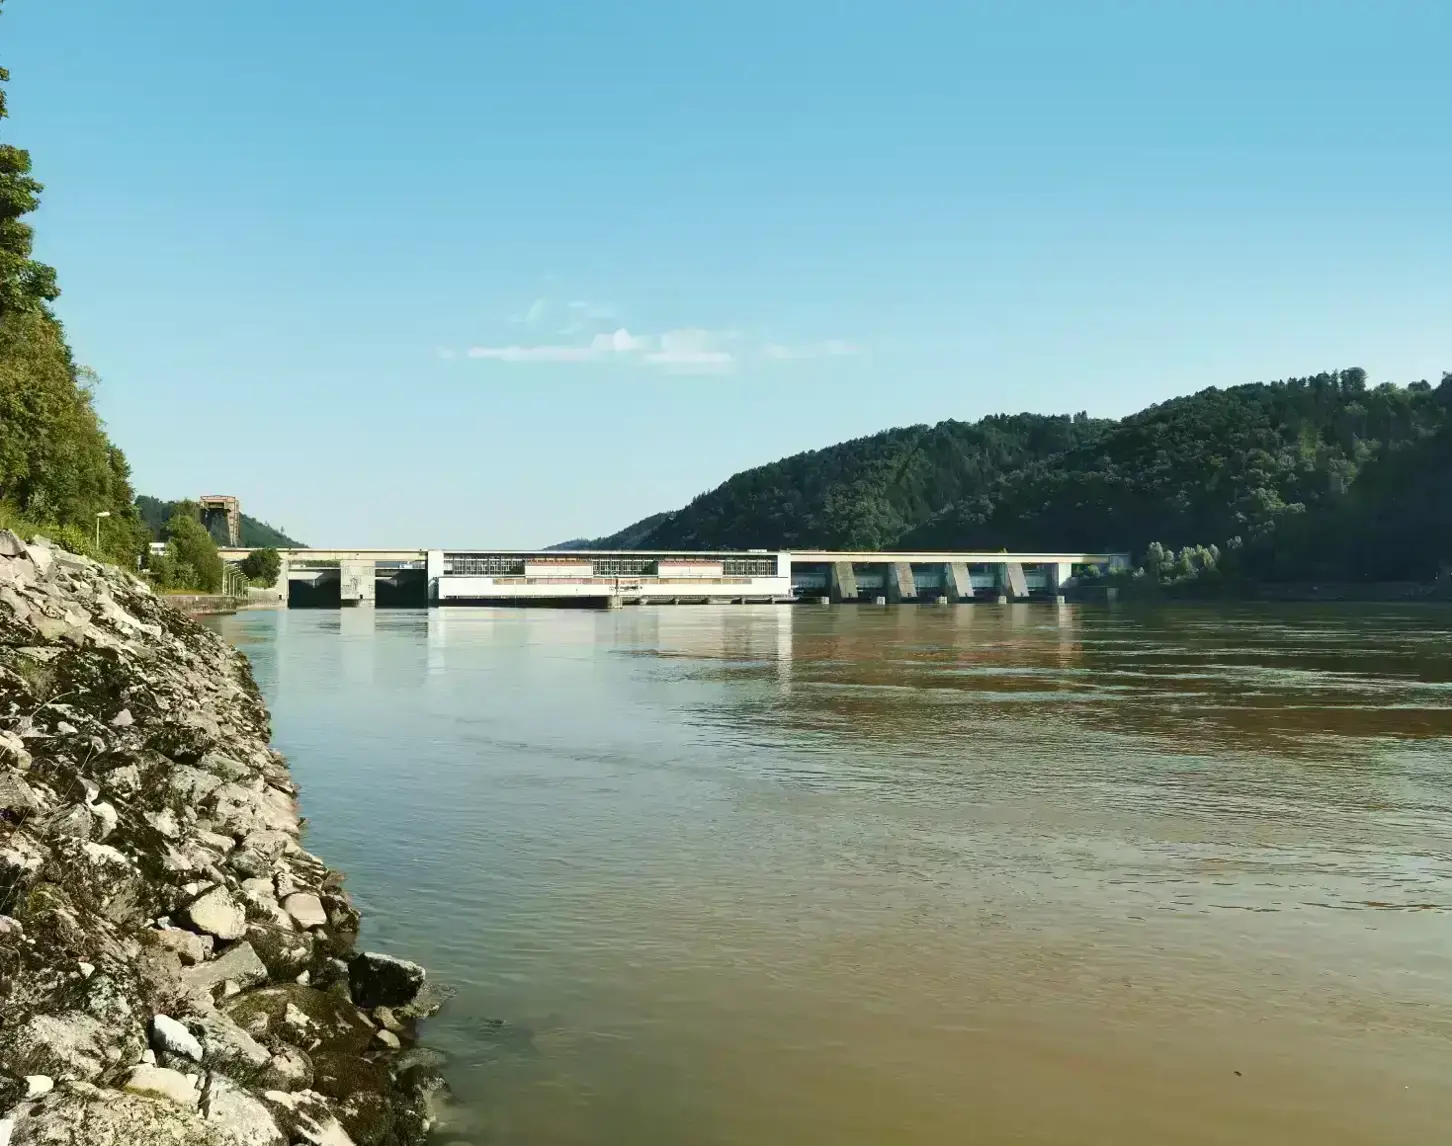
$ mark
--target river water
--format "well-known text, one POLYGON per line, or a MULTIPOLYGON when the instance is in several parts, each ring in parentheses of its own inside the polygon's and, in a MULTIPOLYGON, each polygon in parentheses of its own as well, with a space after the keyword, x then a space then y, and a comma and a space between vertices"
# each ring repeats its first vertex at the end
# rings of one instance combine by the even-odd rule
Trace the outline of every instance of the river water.
POLYGON ((343 870, 367 921, 366 943, 419 960, 458 993, 426 1036, 447 1054, 463 1111, 447 1139, 535 1146, 998 1144, 1414 1144, 1448 1140, 1452 1107, 1452 609, 1429 607, 1126 607, 982 606, 251 612, 215 623, 251 656, 302 793, 310 846, 343 870))

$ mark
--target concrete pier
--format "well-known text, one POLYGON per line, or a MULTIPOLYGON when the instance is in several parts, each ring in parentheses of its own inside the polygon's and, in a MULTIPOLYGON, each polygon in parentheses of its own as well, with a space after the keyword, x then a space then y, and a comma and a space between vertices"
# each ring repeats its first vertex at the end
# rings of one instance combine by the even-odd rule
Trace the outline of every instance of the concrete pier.
POLYGON ((373 607, 376 600, 376 563, 370 560, 354 558, 340 562, 340 603, 345 607, 373 607))
POLYGON ((887 598, 894 603, 913 600, 917 598, 917 590, 911 564, 907 562, 894 562, 889 571, 887 587, 887 598))
POLYGON ((951 602, 970 601, 974 598, 975 593, 968 564, 964 562, 948 562, 944 567, 945 594, 951 602))

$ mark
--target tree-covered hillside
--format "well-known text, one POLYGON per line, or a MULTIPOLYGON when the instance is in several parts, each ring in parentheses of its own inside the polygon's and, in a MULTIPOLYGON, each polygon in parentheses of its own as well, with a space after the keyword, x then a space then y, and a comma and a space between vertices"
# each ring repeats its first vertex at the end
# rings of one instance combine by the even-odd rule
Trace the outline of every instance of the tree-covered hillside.
MULTIPOLYGON (((242 513, 240 525, 241 546, 247 548, 301 548, 303 543, 294 540, 273 526, 242 513)), ((168 524, 179 502, 168 502, 141 494, 135 501, 139 515, 153 541, 162 541, 167 539, 168 524)), ((227 538, 218 526, 213 533, 214 539, 225 546, 227 538)))
POLYGON ((1373 477, 1378 459, 1390 465, 1394 456, 1434 435, 1445 421, 1452 384, 1367 387, 1365 371, 1354 369, 1279 382, 1209 390, 1160 404, 1122 420, 1097 441, 1007 475, 982 495, 956 504, 899 540, 904 545, 1129 550, 1138 554, 1153 540, 1175 547, 1240 539, 1247 569, 1261 576, 1334 575, 1342 571, 1325 529, 1346 529, 1354 516, 1362 529, 1371 487, 1358 487, 1363 476, 1373 477))
POLYGON ((1155 541, 1176 548, 1214 544, 1227 554, 1226 567, 1255 578, 1430 579, 1452 556, 1452 374, 1435 388, 1427 382, 1369 387, 1364 370, 1351 369, 1281 382, 1209 390, 1156 405, 1117 422, 1019 415, 893 430, 743 472, 642 532, 638 526, 591 544, 606 548, 629 536, 642 547, 732 547, 1130 551, 1139 559, 1155 541))
POLYGON ((994 415, 972 424, 952 421, 894 429, 741 472, 679 511, 650 518, 619 533, 590 543, 592 547, 692 548, 810 547, 883 548, 946 506, 985 490, 1004 474, 1096 439, 1111 423, 1080 416, 994 415))

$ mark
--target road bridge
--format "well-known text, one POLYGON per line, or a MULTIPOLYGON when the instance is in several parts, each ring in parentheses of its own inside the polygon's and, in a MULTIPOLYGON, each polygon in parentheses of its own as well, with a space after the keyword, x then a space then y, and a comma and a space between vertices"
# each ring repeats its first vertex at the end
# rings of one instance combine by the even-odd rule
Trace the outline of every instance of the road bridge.
MULTIPOLYGON (((625 604, 713 602, 782 603, 803 600, 876 603, 998 601, 1040 597, 1057 599, 1130 564, 1128 554, 966 551, 901 552, 804 550, 675 551, 607 550, 284 549, 278 595, 292 603, 325 603, 367 607, 377 603, 446 604, 625 604)), ((225 560, 240 561, 250 550, 232 548, 221 550, 225 560)))

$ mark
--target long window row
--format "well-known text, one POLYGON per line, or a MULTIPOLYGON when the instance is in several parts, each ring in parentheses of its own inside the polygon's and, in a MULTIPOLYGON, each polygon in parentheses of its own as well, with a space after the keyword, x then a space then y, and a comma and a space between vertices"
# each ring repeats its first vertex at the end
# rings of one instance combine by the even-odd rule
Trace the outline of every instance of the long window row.
MULTIPOLYGON (((472 576, 524 576, 526 559, 523 555, 445 553, 443 570, 445 574, 472 576)), ((591 558, 580 555, 579 564, 590 561, 597 577, 653 576, 657 574, 660 557, 652 555, 611 555, 591 558)), ((724 575, 735 577, 769 577, 777 574, 777 558, 773 555, 751 555, 729 556, 703 554, 691 555, 685 559, 706 562, 721 561, 724 575)), ((568 563, 570 555, 564 551, 549 556, 568 563)), ((675 554, 667 560, 681 560, 675 554)))

